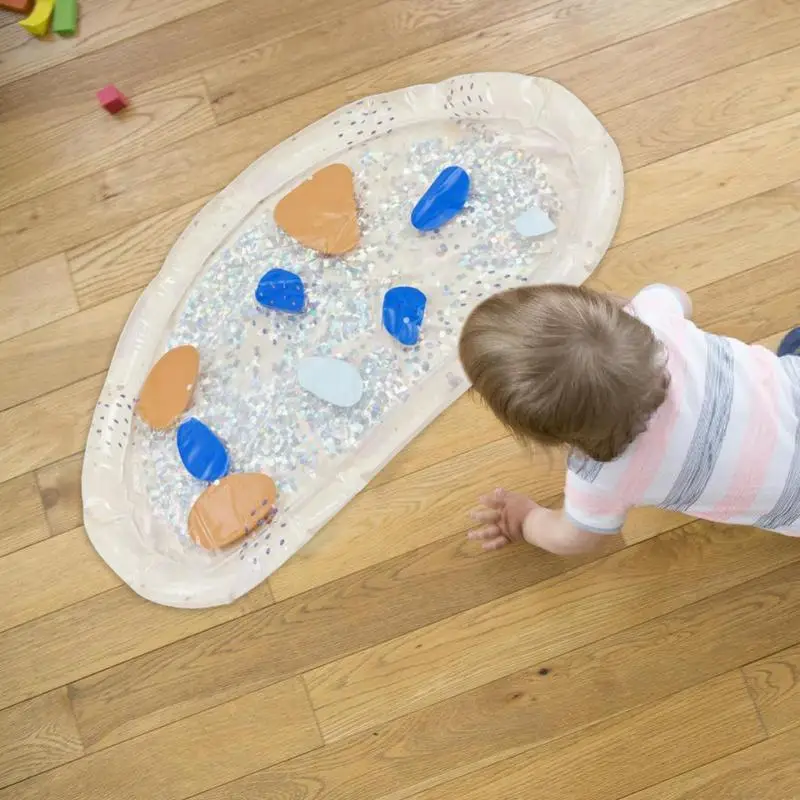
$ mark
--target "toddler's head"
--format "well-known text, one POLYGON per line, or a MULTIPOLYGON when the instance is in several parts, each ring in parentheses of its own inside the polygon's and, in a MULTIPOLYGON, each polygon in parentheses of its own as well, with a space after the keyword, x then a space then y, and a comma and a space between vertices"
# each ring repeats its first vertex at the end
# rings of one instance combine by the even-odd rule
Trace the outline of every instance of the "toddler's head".
POLYGON ((603 463, 617 457, 645 429, 650 416, 664 402, 669 382, 663 350, 650 328, 623 309, 622 301, 586 288, 563 285, 524 286, 492 296, 475 308, 466 321, 460 339, 460 359, 471 382, 499 419, 518 437, 547 445, 566 444, 603 463))

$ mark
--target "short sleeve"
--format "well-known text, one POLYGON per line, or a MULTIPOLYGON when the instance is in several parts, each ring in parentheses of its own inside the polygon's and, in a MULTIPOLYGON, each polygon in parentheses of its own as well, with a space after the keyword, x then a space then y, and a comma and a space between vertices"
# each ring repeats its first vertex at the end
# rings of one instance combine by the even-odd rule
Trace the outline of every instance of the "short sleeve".
POLYGON ((646 322, 661 319, 687 319, 691 317, 692 310, 690 298, 681 289, 660 284, 652 284, 642 289, 632 300, 630 306, 635 315, 646 322))
POLYGON ((568 519, 581 529, 598 534, 615 534, 620 531, 631 505, 615 492, 604 488, 603 471, 611 466, 588 460, 571 457, 567 473, 565 489, 564 512, 568 519))

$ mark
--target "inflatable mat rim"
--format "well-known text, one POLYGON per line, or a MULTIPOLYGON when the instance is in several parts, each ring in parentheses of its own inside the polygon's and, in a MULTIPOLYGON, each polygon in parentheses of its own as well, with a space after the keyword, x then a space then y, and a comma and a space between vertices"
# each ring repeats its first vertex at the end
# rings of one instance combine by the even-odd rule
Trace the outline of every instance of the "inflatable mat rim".
MULTIPOLYGON (((122 330, 91 425, 83 463, 84 528, 94 548, 115 573, 139 595, 156 603, 177 607, 198 608, 230 603, 259 585, 279 564, 262 575, 253 569, 252 581, 233 590, 211 569, 208 575, 186 574, 181 582, 164 578, 164 555, 149 550, 145 559, 131 547, 136 538, 137 508, 130 502, 127 516, 113 511, 115 487, 124 486, 124 464, 127 447, 103 418, 103 401, 121 396, 126 387, 136 392, 165 345, 161 334, 209 258, 266 197, 346 149, 335 136, 316 144, 313 163, 303 163, 310 145, 320 133, 366 102, 387 102, 397 109, 396 127, 424 121, 481 118, 474 102, 464 100, 464 85, 481 84, 494 113, 479 112, 487 119, 512 119, 524 122, 550 112, 553 96, 559 104, 559 117, 581 124, 587 144, 579 150, 602 148, 605 183, 617 189, 599 209, 592 234, 594 246, 581 263, 570 263, 554 280, 578 284, 591 274, 605 254, 617 228, 623 201, 623 168, 617 145, 594 114, 569 90, 547 79, 507 72, 461 74, 437 83, 422 84, 366 97, 343 106, 287 138, 257 158, 196 214, 171 248, 159 272, 142 293, 122 330), (128 526, 134 526, 131 536, 124 532, 128 526)), ((342 476, 341 483, 316 495, 317 507, 304 516, 317 520, 282 558, 280 564, 300 550, 375 474, 469 387, 457 362, 439 387, 432 386, 428 396, 441 398, 424 409, 419 426, 409 433, 391 427, 388 446, 381 456, 342 476)), ((360 142, 389 133, 380 131, 360 142)))

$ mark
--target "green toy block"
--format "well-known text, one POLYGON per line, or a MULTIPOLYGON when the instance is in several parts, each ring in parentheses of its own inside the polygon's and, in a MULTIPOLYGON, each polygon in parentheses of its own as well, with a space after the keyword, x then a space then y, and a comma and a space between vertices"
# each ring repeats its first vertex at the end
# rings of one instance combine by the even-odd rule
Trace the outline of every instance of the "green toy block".
POLYGON ((61 35, 72 35, 76 32, 78 9, 78 0, 56 0, 52 26, 53 31, 61 35))

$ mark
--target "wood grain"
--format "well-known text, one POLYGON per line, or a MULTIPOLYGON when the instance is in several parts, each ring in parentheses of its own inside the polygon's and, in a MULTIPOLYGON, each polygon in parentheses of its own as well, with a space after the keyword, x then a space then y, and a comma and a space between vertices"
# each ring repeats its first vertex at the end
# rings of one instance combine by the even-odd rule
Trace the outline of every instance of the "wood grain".
POLYGON ((797 752, 800 745, 800 729, 795 729, 785 734, 760 743, 627 797, 626 800, 753 800, 786 800, 794 796, 800 783, 800 762, 797 758, 797 752))
POLYGON ((79 800, 86 798, 113 797, 117 800, 149 800, 168 797, 183 798, 316 747, 320 740, 302 683, 298 678, 268 688, 144 735, 111 749, 92 754, 1 791, 1 800, 40 800, 45 797, 79 800))
POLYGON ((795 646, 744 667, 744 673, 753 696, 765 725, 771 735, 800 725, 800 647, 795 646))
POLYGON ((532 785, 537 785, 537 796, 545 800, 561 800, 566 797, 591 797, 597 800, 616 800, 634 791, 760 741, 763 733, 738 673, 729 673, 653 705, 631 711, 624 718, 605 721, 583 732, 549 742, 519 756, 415 796, 415 800, 433 800, 456 797, 462 800, 493 800, 498 797, 521 796, 532 785))
POLYGON ((732 276, 769 261, 784 257, 797 251, 796 243, 786 234, 800 222, 800 183, 789 184, 694 218, 673 227, 611 249, 604 260, 598 273, 587 282, 596 288, 605 288, 624 294, 634 293, 643 286, 655 281, 670 282, 689 291, 732 276))
POLYGON ((92 416, 104 379, 104 374, 87 378, 28 402, 0 412, 0 441, 3 447, 3 458, 0 462, 0 481, 5 481, 49 464, 80 451, 84 446, 92 416))
POLYGON ((334 740, 400 714, 416 710, 525 667, 534 659, 542 661, 665 613, 800 558, 800 553, 793 544, 761 533, 696 523, 551 580, 465 612, 319 668, 306 676, 312 702, 326 740, 334 740), (730 568, 736 569, 744 549, 750 552, 749 572, 730 574, 730 568))
MULTIPOLYGON (((367 797, 379 800, 404 796, 528 750, 534 763, 538 754, 559 782, 557 789, 573 788, 573 794, 548 795, 555 800, 571 797, 604 797, 597 791, 582 793, 567 784, 569 771, 586 775, 582 770, 598 769, 605 780, 609 780, 602 756, 612 757, 608 750, 620 748, 611 762, 630 788, 640 788, 631 782, 645 769, 650 758, 640 757, 641 747, 655 750, 659 740, 668 746, 668 753, 656 758, 651 776, 675 774, 664 767, 668 761, 676 772, 703 763, 701 759, 719 757, 764 737, 740 675, 729 674, 669 699, 623 715, 613 716, 619 709, 612 694, 608 694, 608 721, 568 737, 569 721, 541 713, 531 714, 531 698, 515 690, 513 679, 504 679, 353 737, 200 795, 201 800, 261 800, 265 798, 303 797, 308 800, 348 800, 352 797, 367 797), (635 756, 627 759, 628 769, 621 768, 619 759, 632 752, 635 756), (562 733, 549 745, 554 729, 562 733)), ((486 795, 492 798, 522 796, 533 785, 544 792, 551 785, 547 777, 529 783, 517 793, 486 795)), ((464 798, 474 781, 472 774, 456 787, 460 790, 438 796, 464 798)))
POLYGON ((210 197, 202 197, 175 208, 171 208, 117 233, 108 235, 68 251, 67 255, 80 307, 85 309, 113 299, 130 291, 143 288, 158 272, 176 239, 210 197))
POLYGON ((0 36, 0 86, 66 62, 72 59, 101 49, 119 41, 153 29, 190 14, 228 0, 177 0, 168 4, 153 0, 131 3, 126 0, 81 0, 78 37, 55 38, 45 43, 31 37, 26 32, 15 26, 13 30, 4 30, 0 36))
POLYGON ((82 527, 32 545, 0 559, 0 605, 4 612, 0 619, 0 631, 8 629, 121 585, 121 581, 102 560, 98 558, 82 527))
POLYGON ((317 666, 334 658, 344 656, 558 575, 580 564, 542 553, 534 555, 522 548, 510 548, 487 557, 459 534, 382 563, 236 620, 72 683, 70 693, 84 741, 89 750, 101 748, 317 666))
POLYGON ((282 599, 458 532, 465 532, 471 525, 467 512, 477 505, 477 498, 497 485, 516 490, 533 492, 542 500, 556 496, 563 487, 563 473, 546 453, 530 454, 524 452, 515 441, 506 438, 443 461, 358 495, 316 535, 310 543, 269 578, 276 598, 282 599), (487 475, 491 475, 491 485, 487 485, 487 475))
POLYGON ((27 474, 0 484, 0 540, 0 556, 4 556, 21 548, 29 546, 48 537, 49 533, 48 525, 39 495, 34 475, 27 474))
POLYGON ((0 165, 4 178, 0 191, 0 208, 43 194, 77 179, 86 174, 108 169, 118 163, 169 145, 194 133, 211 128, 215 122, 204 83, 200 77, 189 77, 139 94, 126 112, 99 125, 98 116, 106 113, 97 104, 80 115, 58 124, 31 130, 30 120, 26 118, 0 125, 0 133, 8 143, 0 153, 0 165))
POLYGON ((71 315, 78 309, 77 300, 70 279, 68 264, 64 255, 59 255, 0 276, 0 343, 53 321, 71 315), (46 292, 41 291, 43 286, 49 287, 46 292))
MULTIPOLYGON (((469 3, 452 3, 453 14, 432 15, 428 6, 420 6, 427 12, 408 11, 402 0, 396 0, 373 10, 366 26, 383 33, 360 50, 366 52, 359 70, 353 68, 352 36, 364 28, 336 28, 331 32, 339 40, 325 66, 332 80, 362 71, 364 67, 386 63, 427 47, 422 63, 414 71, 416 76, 426 75, 426 81, 438 78, 436 59, 448 61, 446 75, 496 68, 498 56, 502 53, 505 69, 527 72, 585 53, 647 30, 727 5, 730 0, 669 0, 663 3, 642 2, 633 7, 621 0, 560 1, 553 3, 504 3, 498 15, 498 6, 483 5, 480 26, 469 25, 473 32, 436 50, 433 46, 465 32, 463 23, 458 24, 469 3)), ((299 63, 313 61, 321 51, 317 43, 320 39, 303 34, 303 46, 288 54, 272 45, 252 51, 247 59, 232 59, 204 72, 218 118, 224 122, 261 109, 284 98, 269 76, 284 75, 299 63)), ((392 88, 398 88, 410 82, 398 73, 392 88)), ((327 33, 320 27, 318 38, 327 33)))
POLYGON ((8 706, 79 679, 93 673, 246 614, 254 608, 262 608, 271 602, 268 586, 263 584, 246 597, 232 605, 192 612, 149 604, 137 596, 126 586, 116 588, 0 633, 0 707, 8 706))
MULTIPOLYGON (((60 389, 71 383, 95 376, 108 368, 120 333, 138 297, 138 292, 131 292, 83 311, 72 309, 75 313, 4 342, 0 342, 0 371, 4 376, 0 391, 0 411, 60 389)), ((25 291, 30 295, 39 294, 39 288, 35 284, 27 286, 25 291)))
POLYGON ((56 535, 83 525, 83 509, 81 493, 81 476, 83 457, 82 453, 50 464, 36 472, 36 481, 51 534, 56 535))
MULTIPOLYGON (((676 97, 670 90, 794 46, 800 35, 800 13, 794 0, 739 0, 739 1, 630 38, 613 45, 568 60, 540 71, 542 75, 563 84, 580 97, 596 112, 603 112, 660 94, 676 97)), ((533 64, 521 65, 521 71, 533 71, 533 64)), ((693 108, 690 113, 705 114, 702 108, 693 108)), ((688 132, 691 126, 680 126, 681 132, 688 132)), ((688 110, 682 108, 681 119, 688 110)))
POLYGON ((30 776, 51 769, 83 755, 82 743, 75 723, 66 691, 58 689, 0 712, 0 788, 19 782, 30 776))
MULTIPOLYGON (((800 48, 795 47, 677 87, 602 114, 601 119, 615 138, 624 156, 626 169, 634 170, 735 134, 744 135, 750 128, 778 120, 800 110, 800 48)), ((800 21, 793 42, 800 45, 800 21)), ((685 158, 697 157, 687 152, 685 158)), ((642 208, 641 200, 633 204, 642 208)), ((782 161, 776 152, 776 160, 782 161)))
MULTIPOLYGON (((673 156, 628 173, 626 183, 626 203, 615 241, 621 244, 670 227, 708 212, 768 191, 800 178, 800 170, 791 170, 789 156, 800 129, 800 114, 794 114, 673 156), (661 210, 656 216, 652 212, 653 205, 661 210), (750 167, 746 170, 740 169, 743 162, 750 167)), ((798 96, 800 100, 800 67, 798 67, 798 96)), ((800 48, 796 55, 800 62, 800 48)))

